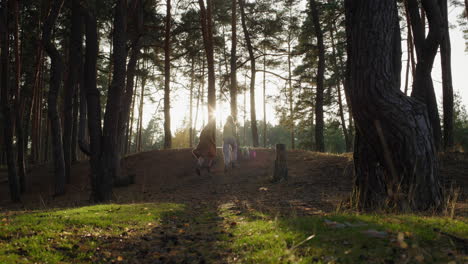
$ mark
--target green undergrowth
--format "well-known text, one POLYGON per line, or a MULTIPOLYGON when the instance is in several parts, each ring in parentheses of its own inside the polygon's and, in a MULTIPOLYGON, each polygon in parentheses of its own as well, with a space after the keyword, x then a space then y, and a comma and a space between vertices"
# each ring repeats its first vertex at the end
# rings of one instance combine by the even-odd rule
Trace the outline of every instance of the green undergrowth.
POLYGON ((468 238, 468 225, 466 217, 455 220, 443 217, 431 217, 412 215, 341 214, 309 216, 277 216, 239 207, 233 204, 224 204, 217 209, 213 206, 196 206, 163 203, 111 204, 43 211, 8 212, 0 213, 0 263, 104 263, 119 262, 128 263, 152 260, 170 263, 366 263, 468 263, 462 244, 448 234, 460 238, 468 238))
POLYGON ((234 255, 233 259, 239 263, 467 263, 466 252, 463 256, 463 246, 439 231, 462 237, 468 237, 468 226, 466 219, 458 220, 453 220, 442 217, 427 217, 411 215, 371 215, 341 214, 325 216, 283 217, 276 217, 250 210, 246 213, 241 212, 229 206, 220 209, 229 225, 233 236, 231 243, 234 255))
POLYGON ((0 263, 56 263, 60 262, 79 263, 91 263, 94 254, 108 237, 117 238, 123 232, 138 235, 148 231, 152 227, 158 225, 163 218, 180 213, 184 210, 184 206, 177 204, 111 204, 45 211, 6 212, 0 214, 0 263))

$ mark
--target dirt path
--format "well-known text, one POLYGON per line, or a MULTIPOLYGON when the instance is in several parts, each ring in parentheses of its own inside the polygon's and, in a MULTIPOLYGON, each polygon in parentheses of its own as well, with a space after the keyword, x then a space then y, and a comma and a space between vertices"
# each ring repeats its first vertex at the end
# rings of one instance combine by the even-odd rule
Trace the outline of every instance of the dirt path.
MULTIPOLYGON (((188 176, 179 178, 178 184, 174 185, 169 181, 157 191, 152 190, 151 180, 146 178, 146 182, 129 188, 145 188, 142 194, 145 201, 182 203, 187 207, 183 214, 166 219, 149 233, 142 236, 129 238, 125 241, 108 241, 105 247, 114 251, 113 255, 121 254, 124 260, 131 255, 131 263, 224 263, 236 260, 225 247, 232 237, 228 230, 230 225, 235 225, 222 217, 219 210, 228 210, 237 215, 253 210, 270 214, 320 214, 333 211, 338 202, 349 193, 350 180, 340 180, 347 158, 342 156, 332 156, 325 165, 322 155, 311 156, 310 153, 290 152, 289 159, 293 164, 299 161, 316 162, 315 166, 295 166, 290 168, 290 181, 274 185, 270 182, 274 157, 272 152, 264 151, 254 160, 242 161, 239 167, 223 173, 223 166, 220 161, 212 173, 204 172, 199 176, 190 171, 188 176), (320 168, 327 165, 327 169, 320 168)), ((116 195, 121 199, 129 199, 125 195, 118 190, 116 195)), ((98 260, 106 257, 103 255, 96 255, 98 260)))

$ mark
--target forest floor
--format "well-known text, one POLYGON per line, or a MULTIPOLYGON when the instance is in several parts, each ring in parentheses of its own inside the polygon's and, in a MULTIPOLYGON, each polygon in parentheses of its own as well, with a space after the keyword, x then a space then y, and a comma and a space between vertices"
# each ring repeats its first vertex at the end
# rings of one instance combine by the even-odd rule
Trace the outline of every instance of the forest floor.
POLYGON ((468 154, 445 154, 441 156, 441 172, 447 183, 454 181, 460 189, 458 201, 454 206, 454 218, 443 215, 359 214, 341 204, 350 197, 352 184, 351 174, 352 168, 351 156, 326 154, 303 151, 288 151, 289 181, 276 184, 270 182, 275 158, 272 150, 257 150, 257 159, 240 162, 240 166, 223 173, 222 157, 213 172, 199 176, 194 173, 194 160, 189 150, 152 151, 128 156, 123 163, 123 172, 135 177, 136 183, 130 186, 116 189, 113 204, 89 205, 88 162, 76 163, 72 169, 72 182, 67 187, 67 195, 52 199, 52 164, 32 168, 28 175, 28 191, 20 204, 9 204, 7 184, 0 182, 0 263, 111 263, 382 263, 467 263, 468 211, 468 154))

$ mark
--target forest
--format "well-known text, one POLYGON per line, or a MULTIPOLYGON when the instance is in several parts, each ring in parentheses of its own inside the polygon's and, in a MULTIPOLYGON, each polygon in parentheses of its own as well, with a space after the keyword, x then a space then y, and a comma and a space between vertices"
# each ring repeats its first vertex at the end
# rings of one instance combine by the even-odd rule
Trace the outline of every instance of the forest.
POLYGON ((0 11, 0 263, 416 263, 462 263, 468 259, 468 179, 468 95, 463 87, 468 81, 462 70, 468 60, 468 1, 457 0, 125 0, 1 0, 0 11), (207 156, 201 150, 208 135, 213 148, 207 156), (233 127, 232 141, 226 140, 230 121, 233 127))

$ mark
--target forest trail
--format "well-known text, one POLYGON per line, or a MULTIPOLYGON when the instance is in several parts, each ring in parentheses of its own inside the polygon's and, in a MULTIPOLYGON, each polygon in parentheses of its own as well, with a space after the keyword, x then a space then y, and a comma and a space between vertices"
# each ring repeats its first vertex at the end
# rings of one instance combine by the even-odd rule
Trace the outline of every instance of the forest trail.
MULTIPOLYGON (((237 224, 224 218, 222 214, 246 215, 252 212, 259 212, 271 215, 290 215, 294 216, 311 215, 325 215, 335 212, 341 201, 350 196, 352 184, 352 164, 350 155, 336 155, 302 151, 288 151, 289 181, 276 184, 271 183, 275 156, 274 150, 258 149, 256 159, 240 161, 239 166, 224 173, 224 167, 220 150, 215 168, 211 173, 204 172, 199 177, 195 172, 195 161, 189 149, 144 152, 126 157, 123 163, 123 172, 135 176, 135 185, 114 189, 115 196, 114 202, 119 204, 146 203, 166 203, 183 204, 184 210, 182 214, 167 215, 157 226, 152 226, 149 233, 130 235, 126 232, 119 237, 110 237, 103 241, 106 251, 96 252, 96 260, 105 258, 106 254, 132 256, 130 263, 220 263, 235 261, 235 256, 228 251, 222 248, 232 235, 229 231, 229 226, 237 224)), ((0 210, 29 209, 47 209, 89 205, 88 162, 81 162, 73 166, 72 183, 67 186, 68 191, 65 196, 52 199, 52 165, 34 167, 29 174, 29 191, 24 195, 22 204, 13 205, 8 203, 7 184, 0 184, 0 210)), ((442 158, 442 173, 448 175, 457 175, 460 186, 468 186, 468 163, 464 154, 442 158)), ((468 215, 466 190, 462 190, 460 202, 457 209, 457 214, 468 215)))

